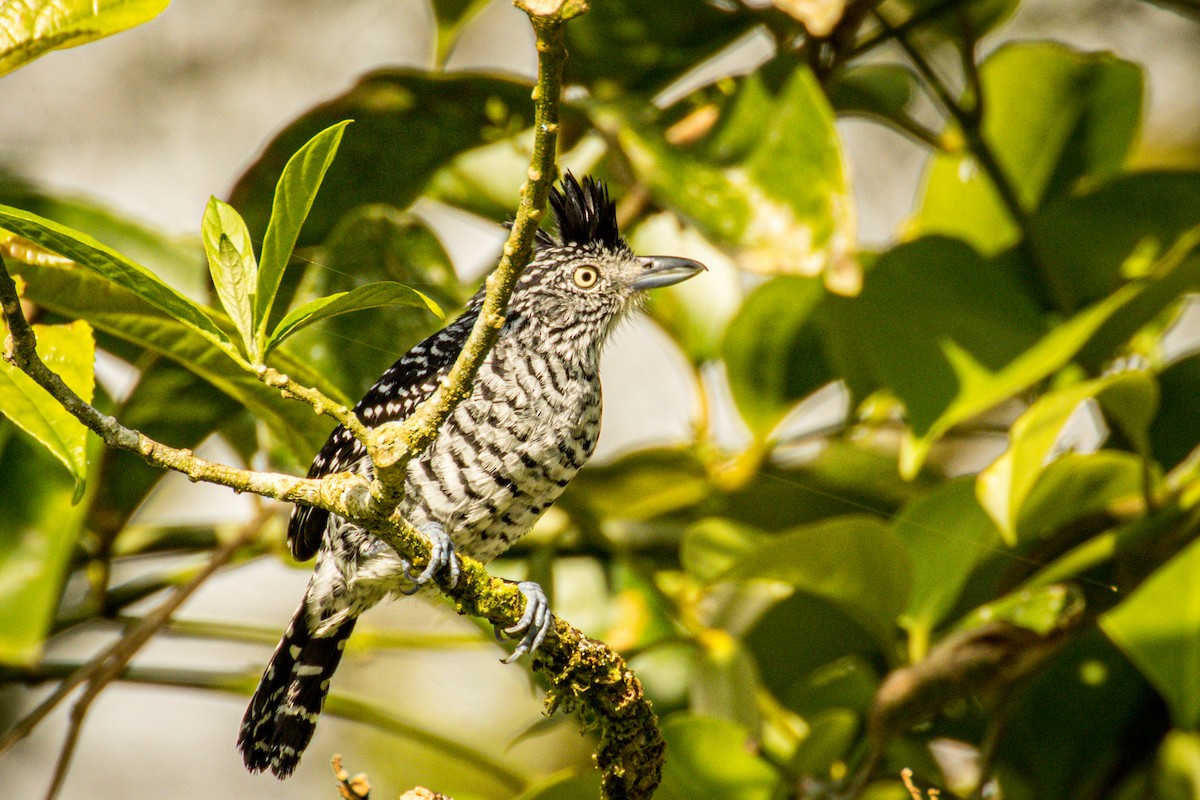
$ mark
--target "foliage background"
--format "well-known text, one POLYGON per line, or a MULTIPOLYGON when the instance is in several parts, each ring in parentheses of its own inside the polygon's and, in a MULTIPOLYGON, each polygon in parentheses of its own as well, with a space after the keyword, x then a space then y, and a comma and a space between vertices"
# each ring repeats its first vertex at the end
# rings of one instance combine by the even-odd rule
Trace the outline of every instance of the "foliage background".
MULTIPOLYGON (((674 753, 696 744, 696 766, 669 774, 663 796, 768 797, 774 768, 743 752, 746 729, 759 741, 784 770, 828 778, 830 765, 862 757, 856 738, 876 681, 915 650, 889 628, 853 619, 865 596, 880 600, 865 616, 894 614, 901 592, 866 591, 904 580, 903 561, 937 566, 911 578, 924 588, 971 585, 962 598, 943 598, 935 639, 969 611, 1056 557, 1063 543, 1030 535, 1012 555, 973 504, 967 480, 946 482, 943 470, 972 472, 998 453, 996 436, 953 444, 912 484, 897 479, 895 438, 861 435, 883 412, 853 434, 838 430, 822 472, 794 467, 779 480, 750 478, 750 491, 728 504, 662 517, 710 497, 714 487, 694 461, 661 453, 640 476, 598 468, 573 501, 577 521, 597 514, 603 537, 554 541, 554 519, 526 558, 544 575, 556 550, 556 611, 630 653, 651 647, 635 664, 665 714, 685 708, 726 722, 671 720, 674 753), (801 593, 774 606, 758 593, 699 587, 725 565, 720 559, 760 541, 740 524, 779 530, 801 520, 874 512, 888 518, 909 498, 942 491, 915 526, 918 549, 889 551, 873 540, 858 552, 837 538, 826 567, 852 581, 832 593, 792 576, 801 593), (722 773, 705 776, 699 766, 713 761, 741 774, 724 790, 722 773), (692 544, 687 580, 675 568, 684 532, 692 544), (654 572, 678 611, 645 586, 654 572), (691 525, 698 516, 739 522, 691 525)), ((422 4, 334 3, 231 5, 178 3, 156 22, 111 39, 51 56, 3 80, 7 103, 0 120, 12 170, 54 198, 82 192, 182 239, 146 247, 181 285, 203 290, 202 262, 178 255, 197 252, 194 232, 207 194, 229 188, 263 142, 289 121, 378 64, 428 66, 434 30, 422 4)), ((242 775, 231 742, 244 698, 122 685, 110 689, 92 713, 64 796, 241 793, 283 797, 326 791, 325 754, 339 749, 387 793, 420 781, 464 797, 512 796, 511 789, 442 752, 327 719, 296 782, 282 785, 242 775)), ((500 745, 538 721, 538 701, 521 672, 494 666, 496 653, 470 626, 418 604, 398 604, 373 616, 378 630, 433 632, 440 640, 367 653, 368 636, 340 673, 338 688, 370 697, 423 728, 461 739, 537 780, 560 768, 586 773, 587 744, 565 720, 508 752, 500 745)), ((1082 664, 1102 665, 1101 718, 1085 703, 1048 715, 1041 695, 1004 715, 1048 752, 1040 762, 1021 752, 1006 752, 1010 796, 1096 796, 1138 791, 1170 722, 1161 697, 1107 640, 1093 632, 1048 667, 1043 683, 1067 697, 1082 664), (1129 752, 1126 764, 1095 757, 1097 749, 1129 752), (1046 730, 1050 720, 1097 720, 1046 730)), ((1052 38, 1088 50, 1108 48, 1150 69, 1145 124, 1122 169, 1196 168, 1198 97, 1186 79, 1197 67, 1195 18, 1136 3, 1028 3, 980 48, 985 55, 1008 38, 1052 38)), ((602 461, 631 450, 690 440, 695 398, 690 366, 714 355, 721 320, 752 282, 717 269, 700 297, 682 294, 655 312, 682 347, 645 321, 625 330, 605 362, 608 409, 602 461)), ((152 669, 258 670, 266 647, 221 644, 214 621, 251 623, 273 637, 298 599, 306 574, 267 557, 218 577, 186 610, 186 618, 210 625, 154 644, 136 662, 152 669)), ((919 197, 925 149, 871 121, 843 118, 838 127, 850 166, 860 245, 889 243, 919 197)), ((169 478, 118 541, 131 553, 156 541, 193 550, 211 543, 204 527, 248 516, 248 500, 169 478)), ((531 74, 532 56, 524 20, 501 2, 469 28, 449 64, 531 74)), ((973 700, 951 707, 939 726, 902 739, 881 774, 909 765, 925 780, 944 781, 917 745, 936 734, 977 743, 993 713, 973 700)), ((57 751, 63 720, 57 718, 0 760, 0 780, 23 795, 41 790, 57 751)), ((469 279, 494 258, 495 229, 442 211, 430 212, 461 275, 469 279)), ((1171 371, 1181 404, 1153 455, 1169 468, 1197 442, 1187 425, 1187 367, 1171 371)), ((796 376, 772 406, 760 385, 738 399, 762 434, 819 374, 796 376)), ((490 195, 442 181, 442 196, 493 216, 505 213, 518 180, 500 172, 490 195)), ((728 395, 711 393, 713 441, 723 453, 744 450, 750 439, 728 395)), ((14 436, 5 445, 6 486, 28 470, 50 482, 57 467, 14 436)), ((337 273, 359 268, 354 247, 336 247, 336 231, 305 291, 329 291, 337 273)), ((1090 459, 1118 475, 1105 501, 1129 495, 1127 452, 1137 448, 1118 437, 1090 459)), ((51 659, 79 658, 114 630, 97 624, 51 643, 51 659)), ((187 555, 129 558, 114 565, 113 584, 190 562, 187 555)), ((1167 776, 1198 746, 1190 736, 1175 733, 1161 749, 1167 776)), ((1198 220, 1194 190, 1184 189, 1169 205, 1180 213, 1176 235, 1198 220)), ((344 339, 307 340, 318 363, 333 370, 344 339)), ((764 320, 741 320, 750 337, 741 366, 775 362, 754 351, 764 320)), ((1186 707, 1196 688, 1185 682, 1174 699, 1174 725, 1192 727, 1186 707)), ((435 270, 412 283, 433 284, 451 304, 459 289, 435 270)), ((8 688, 3 705, 12 720, 30 701, 24 689, 8 688)), ((1103 566, 1080 587, 1088 596, 1120 578, 1103 566)), ((430 247, 386 240, 392 216, 373 219, 383 247, 430 247)), ((680 247, 660 227, 639 233, 662 250, 680 247)), ((101 361, 110 392, 130 376, 111 361, 101 361)), ((704 102, 685 98, 648 136, 704 102)), ((1119 343, 1084 366, 1095 374, 1125 348, 1119 343)), ((813 563, 811 541, 784 548, 788 558, 813 563)), ((714 481, 734 485, 744 477, 713 460, 714 481)), ((1097 129, 1137 104, 1096 109, 1097 129)), ((1082 374, 1068 371, 1038 390, 1077 386, 1082 374)), ((793 286, 765 314, 774 319, 803 289, 793 286)), ((358 338, 368 322, 350 318, 336 334, 358 338)), ((29 196, 9 187, 3 201, 32 209, 29 196)), ((917 102, 916 115, 939 130, 933 106, 917 102)), ((1119 262, 1128 255, 1106 240, 1098 248, 1119 262)), ((1185 641, 1197 621, 1174 613, 1185 641)), ((1173 790, 1172 778, 1159 781, 1163 797, 1191 797, 1173 790)), ((955 61, 943 51, 934 64, 952 75, 955 61)), ((210 451, 235 460, 240 454, 212 441, 210 451)), ((608 164, 614 182, 625 187, 630 175, 608 164)), ((79 579, 68 586, 68 600, 84 595, 79 579)), ((355 375, 340 374, 344 391, 353 394, 355 375)), ((1156 358, 1152 337, 1134 349, 1156 358)), ((1015 415, 990 420, 1002 432, 1015 415)), ((475 163, 457 176, 486 173, 475 163)))

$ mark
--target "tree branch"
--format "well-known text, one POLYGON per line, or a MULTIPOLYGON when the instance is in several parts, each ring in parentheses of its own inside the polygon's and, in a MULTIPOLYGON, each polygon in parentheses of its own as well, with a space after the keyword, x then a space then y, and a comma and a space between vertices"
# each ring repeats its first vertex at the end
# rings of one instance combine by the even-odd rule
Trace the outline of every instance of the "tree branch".
MULTIPOLYGON (((367 432, 352 419, 349 426, 365 442, 376 469, 374 481, 347 472, 316 480, 239 469, 198 458, 193 453, 161 444, 103 414, 79 397, 37 357, 35 336, 24 317, 16 288, 0 256, 0 302, 11 333, 5 357, 25 372, 111 447, 137 452, 152 465, 185 473, 191 478, 290 502, 299 502, 332 512, 376 535, 421 569, 428 561, 429 549, 426 539, 395 511, 402 494, 407 464, 431 443, 455 406, 469 394, 472 380, 503 327, 507 303, 519 274, 531 258, 534 236, 554 180, 559 98, 564 60, 563 27, 567 20, 587 10, 587 0, 515 0, 530 17, 537 39, 539 74, 535 90, 535 136, 533 156, 515 221, 498 268, 488 277, 483 309, 460 357, 439 389, 406 421, 367 432)), ((665 746, 653 712, 639 682, 620 657, 600 641, 589 639, 561 619, 554 619, 554 631, 532 660, 533 668, 548 680, 547 711, 578 709, 600 726, 600 746, 595 759, 602 772, 602 792, 610 800, 649 798, 660 781, 665 746)), ((491 624, 509 627, 521 619, 525 597, 511 584, 491 577, 480 562, 463 556, 461 577, 454 589, 438 582, 459 613, 486 618, 491 624)), ((353 412, 271 370, 260 370, 260 377, 268 384, 340 419, 353 412)))

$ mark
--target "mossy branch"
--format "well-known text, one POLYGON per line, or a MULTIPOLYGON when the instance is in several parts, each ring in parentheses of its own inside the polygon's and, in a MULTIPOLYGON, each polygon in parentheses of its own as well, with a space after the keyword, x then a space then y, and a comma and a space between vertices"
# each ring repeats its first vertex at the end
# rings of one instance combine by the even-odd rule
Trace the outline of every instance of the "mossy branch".
MULTIPOLYGON (((567 20, 588 10, 586 0, 515 0, 529 16, 537 37, 539 72, 535 90, 535 136, 533 156, 517 214, 499 266, 487 279, 484 307, 457 362, 439 388, 408 420, 369 431, 352 419, 350 428, 365 441, 375 466, 375 480, 347 473, 312 479, 240 469, 199 458, 190 451, 166 446, 102 413, 78 396, 37 357, 35 336, 22 311, 16 287, 0 256, 0 302, 10 333, 4 357, 28 375, 109 446, 138 453, 152 465, 184 473, 194 481, 204 481, 284 501, 302 503, 330 511, 374 533, 419 568, 428 562, 428 541, 395 510, 402 495, 407 463, 428 447, 458 402, 469 395, 472 381, 504 325, 506 307, 518 275, 531 258, 534 238, 554 179, 559 99, 564 61, 563 28, 567 20)), ((596 763, 602 772, 602 794, 609 800, 650 798, 660 780, 665 746, 656 718, 638 680, 619 656, 601 642, 590 639, 561 619, 554 619, 554 630, 533 659, 533 668, 548 681, 547 711, 577 709, 601 731, 596 763)), ((485 618, 494 625, 512 626, 521 618, 526 600, 512 584, 491 577, 479 561, 463 557, 461 578, 455 588, 439 584, 459 613, 485 618)), ((319 412, 347 418, 346 409, 331 407, 329 399, 270 370, 259 377, 285 394, 309 403, 319 412)))

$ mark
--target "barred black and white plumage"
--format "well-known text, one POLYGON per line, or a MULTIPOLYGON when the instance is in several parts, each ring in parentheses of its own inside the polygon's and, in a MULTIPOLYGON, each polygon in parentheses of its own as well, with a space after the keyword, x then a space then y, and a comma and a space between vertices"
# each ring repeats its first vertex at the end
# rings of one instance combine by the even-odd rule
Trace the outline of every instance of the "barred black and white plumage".
MULTIPOLYGON (((409 464, 402 514, 430 537, 439 556, 421 576, 412 576, 408 565, 378 539, 322 510, 301 506, 294 509, 287 537, 296 559, 318 558, 304 600, 270 661, 243 720, 237 744, 250 771, 269 769, 281 778, 291 775, 311 737, 333 674, 358 615, 388 596, 409 593, 443 566, 456 567, 455 551, 488 562, 528 531, 592 454, 600 429, 601 395, 598 371, 601 346, 618 321, 638 305, 643 290, 684 280, 704 268, 692 260, 667 257, 637 257, 619 235, 614 207, 603 185, 586 178, 582 184, 569 175, 551 197, 559 235, 539 231, 535 258, 519 277, 499 340, 480 369, 470 396, 458 405, 426 452, 409 464)), ((404 419, 434 391, 456 360, 482 306, 482 290, 458 319, 414 347, 385 372, 354 409, 368 427, 404 419)), ((314 460, 309 478, 347 471, 370 473, 371 465, 361 444, 339 425, 314 460)), ((533 583, 521 583, 528 602, 527 619, 511 633, 524 634, 516 654, 536 650, 549 619, 543 591, 533 583)))

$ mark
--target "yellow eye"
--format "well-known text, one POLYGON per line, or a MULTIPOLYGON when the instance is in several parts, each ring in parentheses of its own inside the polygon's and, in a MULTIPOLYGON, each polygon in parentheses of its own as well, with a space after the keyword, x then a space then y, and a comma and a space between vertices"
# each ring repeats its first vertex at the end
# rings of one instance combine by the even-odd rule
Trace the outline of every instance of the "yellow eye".
POLYGON ((598 270, 594 267, 585 265, 577 268, 574 273, 573 278, 576 285, 581 288, 588 289, 593 287, 597 283, 599 276, 598 270))

